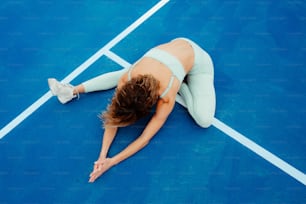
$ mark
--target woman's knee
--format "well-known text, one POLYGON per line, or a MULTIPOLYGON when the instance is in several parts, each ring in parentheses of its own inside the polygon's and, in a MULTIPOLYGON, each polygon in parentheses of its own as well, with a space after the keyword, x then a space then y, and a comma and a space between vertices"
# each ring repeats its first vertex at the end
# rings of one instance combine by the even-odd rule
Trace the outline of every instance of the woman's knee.
POLYGON ((210 127, 213 121, 213 115, 199 115, 197 114, 193 116, 194 119, 196 123, 200 126, 204 128, 206 128, 210 127))
MULTIPOLYGON (((211 98, 210 103, 207 103, 207 101, 196 101, 199 103, 194 102, 194 106, 193 113, 191 114, 194 119, 198 125, 204 128, 208 128, 212 123, 214 118, 215 112, 215 100, 212 100, 215 98, 211 98)), ((209 98, 208 96, 207 98, 209 98)))

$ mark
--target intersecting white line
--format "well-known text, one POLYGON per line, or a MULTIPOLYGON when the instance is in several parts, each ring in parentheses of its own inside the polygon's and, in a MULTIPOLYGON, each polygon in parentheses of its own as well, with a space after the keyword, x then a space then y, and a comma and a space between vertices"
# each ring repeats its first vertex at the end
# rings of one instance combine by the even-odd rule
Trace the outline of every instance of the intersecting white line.
POLYGON ((105 53, 105 57, 106 56, 110 59, 118 64, 124 68, 132 66, 131 65, 131 64, 116 54, 110 50, 109 50, 105 53))
MULTIPOLYGON (((123 39, 144 22, 156 12, 166 4, 170 0, 161 0, 133 23, 124 30, 93 55, 62 80, 63 83, 68 83, 70 82, 89 67, 91 65, 102 56, 110 49, 113 47, 123 39)), ((49 91, 46 93, 31 105, 5 126, 0 130, 0 140, 5 136, 17 126, 34 112, 52 97, 51 91, 49 91)))
MULTIPOLYGON (((303 184, 306 185, 306 175, 302 172, 286 162, 275 155, 249 139, 245 136, 238 132, 233 129, 216 118, 214 118, 212 125, 241 144, 261 157, 280 169, 303 184)), ((127 67, 131 66, 131 64, 116 54, 109 50, 106 54, 107 57, 123 67, 127 67)), ((176 101, 183 106, 186 107, 186 105, 183 99, 178 96, 177 95, 176 101)))

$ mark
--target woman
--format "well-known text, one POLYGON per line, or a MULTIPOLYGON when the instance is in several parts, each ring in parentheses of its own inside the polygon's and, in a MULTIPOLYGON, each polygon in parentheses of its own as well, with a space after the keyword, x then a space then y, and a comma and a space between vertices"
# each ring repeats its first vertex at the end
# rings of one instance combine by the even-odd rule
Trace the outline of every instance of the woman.
POLYGON ((163 125, 174 107, 177 94, 183 99, 189 112, 197 124, 206 128, 210 126, 214 116, 216 103, 214 85, 213 86, 214 75, 213 64, 209 55, 195 43, 188 39, 184 38, 178 38, 166 43, 158 46, 150 50, 130 68, 104 74, 89 80, 77 86, 68 85, 59 83, 56 79, 48 79, 49 86, 53 94, 57 96, 60 102, 64 104, 79 96, 79 94, 110 89, 117 85, 116 91, 109 106, 102 116, 105 128, 100 155, 98 159, 94 164, 93 170, 90 176, 89 182, 93 182, 106 171, 113 166, 126 159, 140 150, 148 144, 151 139, 163 125), (139 119, 148 114, 154 105, 156 105, 156 111, 148 123, 139 137, 121 152, 111 158, 107 157, 108 150, 116 134, 118 127, 130 125, 139 119))

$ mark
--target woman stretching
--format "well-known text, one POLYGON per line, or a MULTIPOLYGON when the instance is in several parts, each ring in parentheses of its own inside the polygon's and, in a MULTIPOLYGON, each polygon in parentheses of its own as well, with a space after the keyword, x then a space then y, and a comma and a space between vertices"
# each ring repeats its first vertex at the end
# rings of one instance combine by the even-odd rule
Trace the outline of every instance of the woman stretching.
POLYGON ((76 86, 60 83, 55 78, 48 79, 48 84, 53 95, 57 96, 60 102, 64 104, 79 96, 79 94, 84 93, 106 90, 117 86, 115 93, 110 104, 102 115, 104 129, 104 133, 101 151, 98 159, 94 164, 93 171, 91 172, 89 182, 93 182, 110 168, 131 156, 146 146, 163 125, 175 105, 176 97, 180 97, 185 103, 190 114, 198 125, 205 128, 210 126, 214 117, 216 103, 214 85, 214 73, 212 60, 207 53, 191 40, 184 38, 178 38, 167 43, 154 47, 144 54, 145 55, 129 68, 100 75, 81 84, 76 86), (130 125, 148 114, 156 104, 156 111, 144 129, 140 136, 121 152, 111 158, 107 157, 108 151, 115 136, 118 128, 130 125))

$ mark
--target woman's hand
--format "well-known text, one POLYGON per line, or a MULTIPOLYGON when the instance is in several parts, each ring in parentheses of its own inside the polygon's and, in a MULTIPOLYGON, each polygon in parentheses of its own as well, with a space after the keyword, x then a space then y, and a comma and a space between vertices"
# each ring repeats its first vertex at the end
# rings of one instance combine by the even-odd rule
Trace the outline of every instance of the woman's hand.
POLYGON ((114 166, 113 160, 110 158, 106 158, 104 159, 100 159, 94 163, 94 167, 92 173, 91 171, 89 182, 91 183, 93 182, 109 169, 113 166, 114 166))

